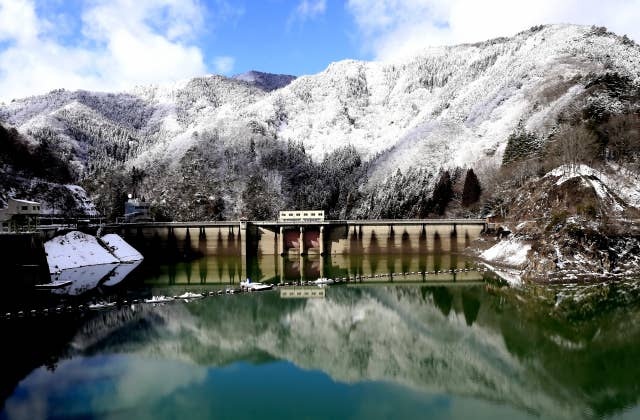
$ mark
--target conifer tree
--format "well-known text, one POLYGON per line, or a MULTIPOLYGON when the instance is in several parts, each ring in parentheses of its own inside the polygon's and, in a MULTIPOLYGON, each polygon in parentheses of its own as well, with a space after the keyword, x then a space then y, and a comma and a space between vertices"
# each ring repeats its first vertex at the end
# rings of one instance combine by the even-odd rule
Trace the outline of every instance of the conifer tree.
POLYGON ((478 179, 473 170, 474 169, 469 169, 466 174, 463 190, 462 197, 462 205, 467 207, 477 202, 479 199, 482 191, 480 183, 478 179))
POLYGON ((453 196, 453 190, 451 178, 449 171, 444 171, 440 176, 437 182, 433 192, 433 208, 435 212, 439 215, 443 215, 445 211, 447 206, 451 200, 453 196))

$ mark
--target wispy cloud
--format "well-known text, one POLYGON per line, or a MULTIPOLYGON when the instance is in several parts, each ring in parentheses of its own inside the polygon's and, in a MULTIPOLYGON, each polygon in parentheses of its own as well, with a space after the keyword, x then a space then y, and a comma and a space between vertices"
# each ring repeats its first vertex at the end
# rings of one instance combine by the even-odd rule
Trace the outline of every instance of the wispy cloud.
POLYGON ((440 0, 348 0, 346 8, 354 17, 364 50, 381 59, 389 59, 408 55, 429 46, 479 41, 499 36, 511 35, 535 25, 551 23, 567 23, 603 25, 620 34, 626 34, 640 41, 640 0, 609 0, 605 3, 600 0, 440 0))
MULTIPOLYGON (((56 88, 107 90, 122 90, 134 85, 170 81, 207 73, 204 55, 197 42, 202 31, 208 30, 211 15, 219 11, 206 9, 199 0, 94 0, 86 3, 78 18, 80 29, 76 38, 62 42, 57 35, 64 30, 44 16, 38 16, 35 0, 0 0, 0 101, 44 92, 56 88)), ((218 0, 220 13, 230 14, 232 10, 226 1, 218 0)))
POLYGON ((230 74, 234 68, 235 64, 235 58, 230 56, 218 56, 214 58, 213 62, 216 73, 226 75, 230 74))
POLYGON ((301 24, 308 20, 314 19, 324 14, 326 10, 326 0, 301 0, 297 5, 290 15, 286 25, 289 27, 296 22, 301 24))

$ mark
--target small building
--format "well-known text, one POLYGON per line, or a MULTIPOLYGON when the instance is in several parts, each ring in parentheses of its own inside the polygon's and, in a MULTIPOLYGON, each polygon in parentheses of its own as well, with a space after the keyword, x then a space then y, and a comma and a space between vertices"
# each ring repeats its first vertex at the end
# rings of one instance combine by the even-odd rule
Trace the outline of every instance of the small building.
POLYGON ((30 231, 35 230, 38 225, 41 212, 41 206, 39 202, 9 198, 6 208, 0 209, 0 231, 3 232, 30 231))
POLYGON ((493 231, 495 230, 497 226, 497 222, 496 217, 493 213, 489 213, 485 218, 486 222, 486 230, 489 231, 493 231))
POLYGON ((321 222, 325 220, 324 210, 287 210, 285 211, 280 211, 278 220, 281 222, 321 222))
POLYGON ((150 203, 143 201, 139 199, 130 199, 125 203, 124 219, 126 223, 142 222, 153 221, 151 214, 150 207, 150 203))

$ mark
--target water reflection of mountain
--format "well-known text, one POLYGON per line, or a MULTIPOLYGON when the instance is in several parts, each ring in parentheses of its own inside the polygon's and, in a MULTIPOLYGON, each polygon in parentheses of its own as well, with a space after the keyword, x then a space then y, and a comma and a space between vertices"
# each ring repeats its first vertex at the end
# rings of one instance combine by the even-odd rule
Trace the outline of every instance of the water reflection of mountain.
POLYGON ((488 294, 483 288, 409 287, 345 288, 329 288, 326 300, 291 301, 279 299, 276 293, 217 298, 185 304, 179 303, 156 307, 147 306, 106 313, 85 324, 72 342, 81 353, 128 352, 163 358, 180 359, 199 364, 219 366, 240 360, 262 361, 274 359, 286 359, 305 369, 322 370, 340 382, 389 381, 420 390, 466 395, 499 402, 545 416, 572 418, 584 416, 588 413, 608 414, 637 403, 640 384, 638 364, 640 327, 636 326, 637 310, 622 318, 614 311, 585 328, 562 324, 552 318, 523 310, 520 301, 488 294))

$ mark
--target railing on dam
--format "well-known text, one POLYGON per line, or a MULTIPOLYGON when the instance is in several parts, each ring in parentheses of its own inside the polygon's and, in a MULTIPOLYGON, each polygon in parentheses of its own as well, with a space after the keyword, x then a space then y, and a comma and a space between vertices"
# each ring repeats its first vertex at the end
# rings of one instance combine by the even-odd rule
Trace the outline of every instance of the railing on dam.
POLYGON ((220 221, 199 221, 177 222, 139 222, 107 224, 106 228, 127 227, 171 227, 178 228, 201 227, 231 227, 240 226, 242 222, 259 226, 298 226, 311 225, 315 226, 324 225, 345 225, 349 226, 370 225, 486 225, 486 219, 456 218, 454 219, 365 219, 310 221, 254 221, 250 220, 220 221))
POLYGON ((240 225, 241 221, 191 221, 189 222, 146 222, 114 223, 105 225, 106 228, 132 227, 134 228, 141 227, 145 228, 147 227, 151 228, 166 227, 182 228, 197 227, 235 227, 240 225))

